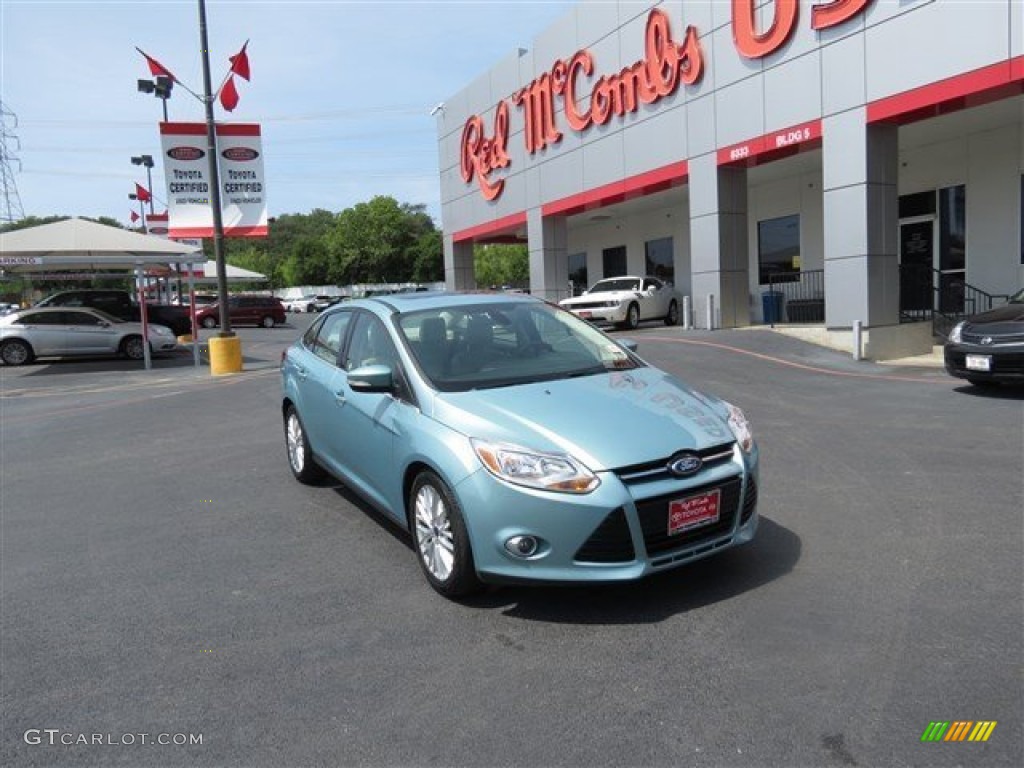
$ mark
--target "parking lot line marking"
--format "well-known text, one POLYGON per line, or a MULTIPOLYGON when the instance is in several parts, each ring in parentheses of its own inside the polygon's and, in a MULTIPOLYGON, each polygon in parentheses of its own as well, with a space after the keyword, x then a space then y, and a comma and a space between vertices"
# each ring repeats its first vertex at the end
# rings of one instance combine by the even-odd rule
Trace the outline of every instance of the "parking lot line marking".
POLYGON ((918 383, 928 383, 950 385, 950 380, 879 374, 839 371, 792 361, 766 354, 714 342, 653 336, 641 336, 642 340, 651 340, 656 342, 686 344, 711 347, 746 355, 759 359, 798 369, 839 377, 855 378, 918 383))

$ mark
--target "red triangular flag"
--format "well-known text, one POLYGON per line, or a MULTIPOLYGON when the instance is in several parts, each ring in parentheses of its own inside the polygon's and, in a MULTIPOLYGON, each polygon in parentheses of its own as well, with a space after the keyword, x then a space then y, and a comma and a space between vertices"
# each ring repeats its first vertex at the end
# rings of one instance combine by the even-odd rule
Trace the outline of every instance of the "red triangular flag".
POLYGON ((246 41, 239 53, 228 58, 231 63, 230 72, 248 81, 250 80, 250 70, 249 63, 246 51, 248 41, 246 41))
POLYGON ((130 215, 131 215, 131 222, 133 223, 139 220, 139 214, 133 211, 132 211, 130 215))
POLYGON ((224 109, 230 112, 236 108, 239 102, 239 96, 233 82, 234 77, 230 75, 221 90, 220 97, 220 101, 224 109))
POLYGON ((136 193, 138 200, 145 203, 151 201, 151 193, 146 189, 136 182, 136 193))
POLYGON ((146 54, 140 49, 136 47, 136 50, 146 59, 151 75, 156 76, 165 76, 170 78, 175 81, 177 80, 172 73, 155 59, 146 54))

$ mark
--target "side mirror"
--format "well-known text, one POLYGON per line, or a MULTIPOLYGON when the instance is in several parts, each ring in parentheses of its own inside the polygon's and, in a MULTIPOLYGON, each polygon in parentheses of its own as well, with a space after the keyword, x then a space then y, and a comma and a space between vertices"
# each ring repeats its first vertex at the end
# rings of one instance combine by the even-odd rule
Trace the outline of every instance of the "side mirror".
POLYGON ((392 391, 394 383, 394 377, 392 369, 388 365, 374 364, 356 368, 348 373, 348 383, 353 391, 369 393, 387 393, 392 391))
POLYGON ((619 344, 624 347, 629 351, 633 353, 636 353, 638 349, 638 344, 636 340, 630 339, 619 339, 619 344))

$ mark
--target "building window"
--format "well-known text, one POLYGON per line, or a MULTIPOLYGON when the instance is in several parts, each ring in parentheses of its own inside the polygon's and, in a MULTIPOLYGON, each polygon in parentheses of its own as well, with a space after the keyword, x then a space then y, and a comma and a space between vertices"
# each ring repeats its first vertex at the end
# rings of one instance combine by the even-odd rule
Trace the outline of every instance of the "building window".
POLYGON ((936 214, 936 198, 934 189, 929 191, 911 194, 901 195, 898 201, 898 215, 900 219, 912 218, 936 214))
POLYGON ((568 275, 570 286, 570 294, 575 297, 583 293, 588 286, 587 263, 587 253, 580 253, 570 254, 568 258, 568 275))
POLYGON ((627 273, 626 246, 617 246, 615 247, 602 250, 603 269, 603 273, 602 277, 606 278, 624 275, 627 273))
POLYGON ((670 237, 646 241, 645 246, 646 274, 658 278, 664 282, 674 283, 674 266, 673 241, 670 237))
POLYGON ((763 285, 768 284, 771 276, 774 283, 789 282, 799 282, 801 265, 800 256, 800 229, 799 214, 758 221, 758 239, 759 283, 763 285))

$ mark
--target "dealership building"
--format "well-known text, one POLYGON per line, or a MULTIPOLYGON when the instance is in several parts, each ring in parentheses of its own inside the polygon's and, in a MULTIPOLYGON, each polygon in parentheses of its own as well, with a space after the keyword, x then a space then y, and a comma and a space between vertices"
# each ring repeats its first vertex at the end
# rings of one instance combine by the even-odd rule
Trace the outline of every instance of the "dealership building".
POLYGON ((962 317, 1024 286, 1024 4, 1019 0, 682 0, 655 2, 582 2, 533 40, 532 49, 513 50, 437 109, 447 286, 456 289, 474 288, 473 251, 475 244, 519 242, 528 245, 531 292, 556 301, 606 276, 652 274, 672 281, 681 295, 691 297, 695 326, 730 328, 771 321, 805 327, 842 346, 854 328, 864 329, 868 356, 881 359, 931 348, 933 325, 909 320, 962 317))

